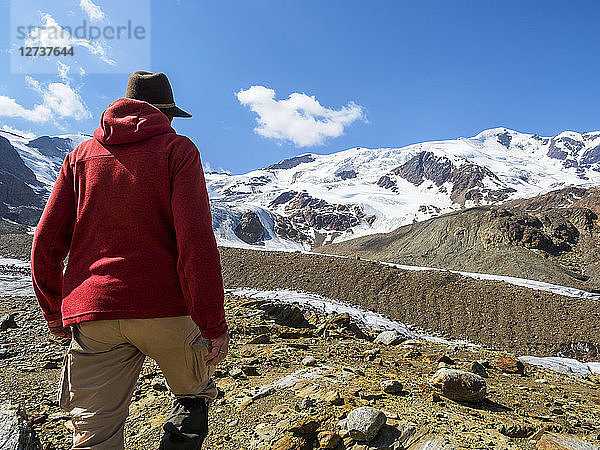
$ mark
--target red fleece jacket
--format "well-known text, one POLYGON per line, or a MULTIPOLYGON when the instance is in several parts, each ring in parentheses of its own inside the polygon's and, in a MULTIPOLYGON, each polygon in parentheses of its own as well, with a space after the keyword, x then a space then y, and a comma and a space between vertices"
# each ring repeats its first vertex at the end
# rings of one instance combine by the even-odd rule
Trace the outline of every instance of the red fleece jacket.
POLYGON ((190 314, 205 338, 215 338, 227 331, 223 303, 224 296, 220 260, 213 231, 207 191, 198 150, 188 138, 175 134, 166 115, 147 103, 129 99, 118 99, 102 115, 100 127, 94 132, 94 138, 83 143, 66 157, 34 236, 31 261, 34 290, 47 321, 62 319, 64 326, 86 321, 113 319, 170 317, 190 314), (64 259, 69 255, 67 268, 63 277, 64 259))

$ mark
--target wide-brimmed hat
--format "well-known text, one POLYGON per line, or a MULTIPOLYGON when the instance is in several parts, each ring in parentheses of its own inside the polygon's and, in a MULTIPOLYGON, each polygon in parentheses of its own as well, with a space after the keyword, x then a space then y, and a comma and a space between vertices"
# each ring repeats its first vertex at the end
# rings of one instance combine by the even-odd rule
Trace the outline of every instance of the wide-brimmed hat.
POLYGON ((174 117, 192 117, 192 115, 177 107, 175 103, 172 89, 169 81, 167 77, 164 73, 154 73, 143 71, 136 71, 130 76, 125 97, 146 102, 154 106, 160 110, 166 115, 174 117))

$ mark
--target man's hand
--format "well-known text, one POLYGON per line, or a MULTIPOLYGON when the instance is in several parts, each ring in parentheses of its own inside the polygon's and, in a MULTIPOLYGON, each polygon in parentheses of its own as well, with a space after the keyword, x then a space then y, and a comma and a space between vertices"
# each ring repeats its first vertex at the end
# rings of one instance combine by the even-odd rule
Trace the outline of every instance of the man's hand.
POLYGON ((47 322, 50 333, 55 336, 62 339, 72 339, 72 333, 70 327, 63 327, 62 321, 63 320, 60 319, 56 320, 47 322))
POLYGON ((209 353, 205 356, 205 360, 208 365, 215 366, 224 360, 228 352, 228 347, 230 340, 229 334, 227 332, 221 336, 217 338, 208 340, 210 344, 209 345, 209 353))

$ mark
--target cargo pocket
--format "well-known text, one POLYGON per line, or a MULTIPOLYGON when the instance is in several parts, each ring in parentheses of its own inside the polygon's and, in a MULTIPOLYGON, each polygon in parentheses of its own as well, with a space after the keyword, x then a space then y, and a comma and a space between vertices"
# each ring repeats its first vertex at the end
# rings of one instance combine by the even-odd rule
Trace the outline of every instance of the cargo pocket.
POLYGON ((193 332, 192 332, 186 341, 186 353, 190 355, 187 359, 189 366, 197 381, 203 384, 207 383, 210 378, 210 372, 204 359, 209 351, 210 342, 202 337, 200 330, 198 328, 193 332))

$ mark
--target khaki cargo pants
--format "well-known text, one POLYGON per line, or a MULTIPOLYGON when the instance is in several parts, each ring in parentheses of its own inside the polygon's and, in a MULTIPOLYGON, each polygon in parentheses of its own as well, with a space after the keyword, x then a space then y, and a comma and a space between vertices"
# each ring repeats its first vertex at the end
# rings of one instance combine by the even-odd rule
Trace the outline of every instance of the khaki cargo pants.
POLYGON ((204 357, 208 352, 207 342, 202 337, 198 328, 189 316, 165 318, 112 320, 84 322, 73 327, 73 337, 66 359, 62 377, 59 402, 63 409, 70 412, 74 426, 73 449, 124 449, 124 424, 127 417, 130 401, 144 361, 147 356, 155 360, 161 368, 170 390, 177 398, 202 397, 209 401, 215 400, 217 393, 216 387, 211 378, 214 368, 205 364, 204 357))

